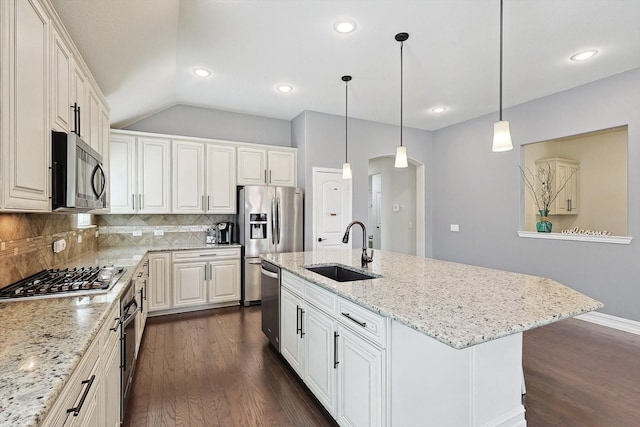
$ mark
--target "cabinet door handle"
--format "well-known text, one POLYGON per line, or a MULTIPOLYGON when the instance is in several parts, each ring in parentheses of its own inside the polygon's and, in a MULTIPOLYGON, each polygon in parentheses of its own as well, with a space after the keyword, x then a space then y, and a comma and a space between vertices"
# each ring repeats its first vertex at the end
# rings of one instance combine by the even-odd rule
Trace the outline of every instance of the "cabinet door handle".
POLYGON ((364 328, 366 328, 366 322, 362 322, 354 318, 348 313, 342 312, 341 314, 346 317, 353 322, 364 328))
POLYGON ((141 288, 139 292, 140 292, 140 310, 139 308, 140 313, 143 313, 144 309, 144 288, 141 288))
POLYGON ((207 210, 211 209, 210 208, 210 197, 208 194, 207 199, 207 210))
POLYGON ((300 334, 301 340, 305 334, 304 330, 303 329, 303 320, 304 316, 303 316, 305 312, 303 308, 301 308, 300 311, 300 334))
POLYGON ((119 329, 120 323, 120 317, 117 317, 113 320, 115 320, 115 325, 111 328, 108 330, 115 332, 119 329))
POLYGON ((134 194, 130 195, 132 196, 132 209, 135 210, 135 196, 134 194))
POLYGON ((267 171, 265 168, 264 173, 264 179, 266 183, 268 183, 267 180, 267 171))
POLYGON ((138 201, 139 201, 138 205, 138 209, 141 210, 143 206, 142 203, 142 196, 141 192, 138 196, 138 201))
POLYGON ((272 183, 272 170, 269 170, 269 183, 272 183))
POLYGON ((209 264, 209 279, 212 280, 213 280, 213 265, 211 264, 209 264))
POLYGON ((297 335, 301 332, 300 319, 300 307, 298 304, 296 307, 297 312, 296 313, 296 335, 297 335))
POLYGON ((338 341, 339 335, 337 331, 334 331, 334 369, 337 369, 337 365, 341 362, 338 361, 338 341))
POLYGON ((95 375, 92 375, 89 380, 84 380, 80 383, 84 385, 87 384, 87 386, 84 391, 82 396, 77 406, 73 408, 67 409, 67 413, 69 413, 73 412, 73 416, 78 416, 87 397, 90 389, 95 379, 95 375))

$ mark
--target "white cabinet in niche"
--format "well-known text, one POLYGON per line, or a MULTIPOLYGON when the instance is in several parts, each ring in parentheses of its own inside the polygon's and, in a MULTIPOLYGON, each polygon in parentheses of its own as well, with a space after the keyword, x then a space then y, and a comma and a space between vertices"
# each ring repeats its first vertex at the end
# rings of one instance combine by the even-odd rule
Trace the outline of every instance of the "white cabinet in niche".
MULTIPOLYGON (((536 160, 536 173, 540 176, 541 172, 541 168, 550 173, 553 177, 551 184, 551 195, 558 195, 549 207, 549 215, 577 215, 579 212, 579 205, 578 184, 580 163, 574 160, 559 158, 536 160)), ((536 179, 535 183, 536 187, 536 194, 541 196, 540 179, 536 179)))
POLYGON ((50 103, 50 71, 51 65, 50 20, 39 1, 5 0, 0 3, 0 22, 3 29, 0 70, 1 106, 0 129, 2 197, 0 206, 7 210, 42 211, 50 211, 49 190, 50 142, 51 138, 50 103))
POLYGON ((204 212, 205 203, 204 186, 204 144, 196 142, 173 140, 172 145, 173 182, 172 191, 173 196, 172 211, 175 213, 200 213, 204 212))

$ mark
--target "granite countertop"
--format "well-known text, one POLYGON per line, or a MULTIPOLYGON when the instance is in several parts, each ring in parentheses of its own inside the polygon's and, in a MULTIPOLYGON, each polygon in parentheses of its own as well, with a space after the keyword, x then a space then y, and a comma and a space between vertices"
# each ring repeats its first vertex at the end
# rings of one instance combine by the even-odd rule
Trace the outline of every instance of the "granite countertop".
POLYGON ((91 296, 76 296, 0 302, 0 426, 7 427, 37 426, 42 422, 82 357, 99 332, 113 304, 118 302, 136 267, 148 252, 200 249, 240 248, 242 245, 177 245, 169 247, 119 247, 100 249, 77 258, 62 267, 70 267, 96 265, 113 265, 127 267, 126 272, 110 292, 91 296))
POLYGON ((402 323, 456 349, 461 349, 558 321, 600 308, 603 304, 551 279, 444 261, 376 250, 374 260, 366 270, 384 277, 375 279, 340 283, 307 270, 303 266, 333 263, 345 264, 359 270, 362 249, 354 250, 334 250, 263 255, 262 257, 288 271, 373 311, 402 323))

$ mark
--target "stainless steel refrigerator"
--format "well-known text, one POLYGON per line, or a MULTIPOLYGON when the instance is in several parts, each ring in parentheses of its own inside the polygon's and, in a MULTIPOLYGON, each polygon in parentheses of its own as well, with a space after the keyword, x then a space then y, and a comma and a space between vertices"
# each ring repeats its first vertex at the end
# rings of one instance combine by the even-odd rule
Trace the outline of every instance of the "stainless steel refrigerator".
POLYGON ((242 287, 242 301, 245 306, 261 301, 261 265, 259 254, 303 251, 303 190, 299 188, 287 187, 257 186, 245 186, 239 190, 238 205, 238 225, 240 242, 243 246, 242 287))

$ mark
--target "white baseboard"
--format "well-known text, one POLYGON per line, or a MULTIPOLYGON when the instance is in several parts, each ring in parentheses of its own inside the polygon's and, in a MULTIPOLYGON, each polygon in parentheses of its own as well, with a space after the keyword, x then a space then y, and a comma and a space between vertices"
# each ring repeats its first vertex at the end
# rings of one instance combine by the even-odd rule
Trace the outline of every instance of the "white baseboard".
POLYGON ((601 325, 622 331, 640 335, 640 322, 596 312, 589 312, 575 317, 577 319, 601 325))

